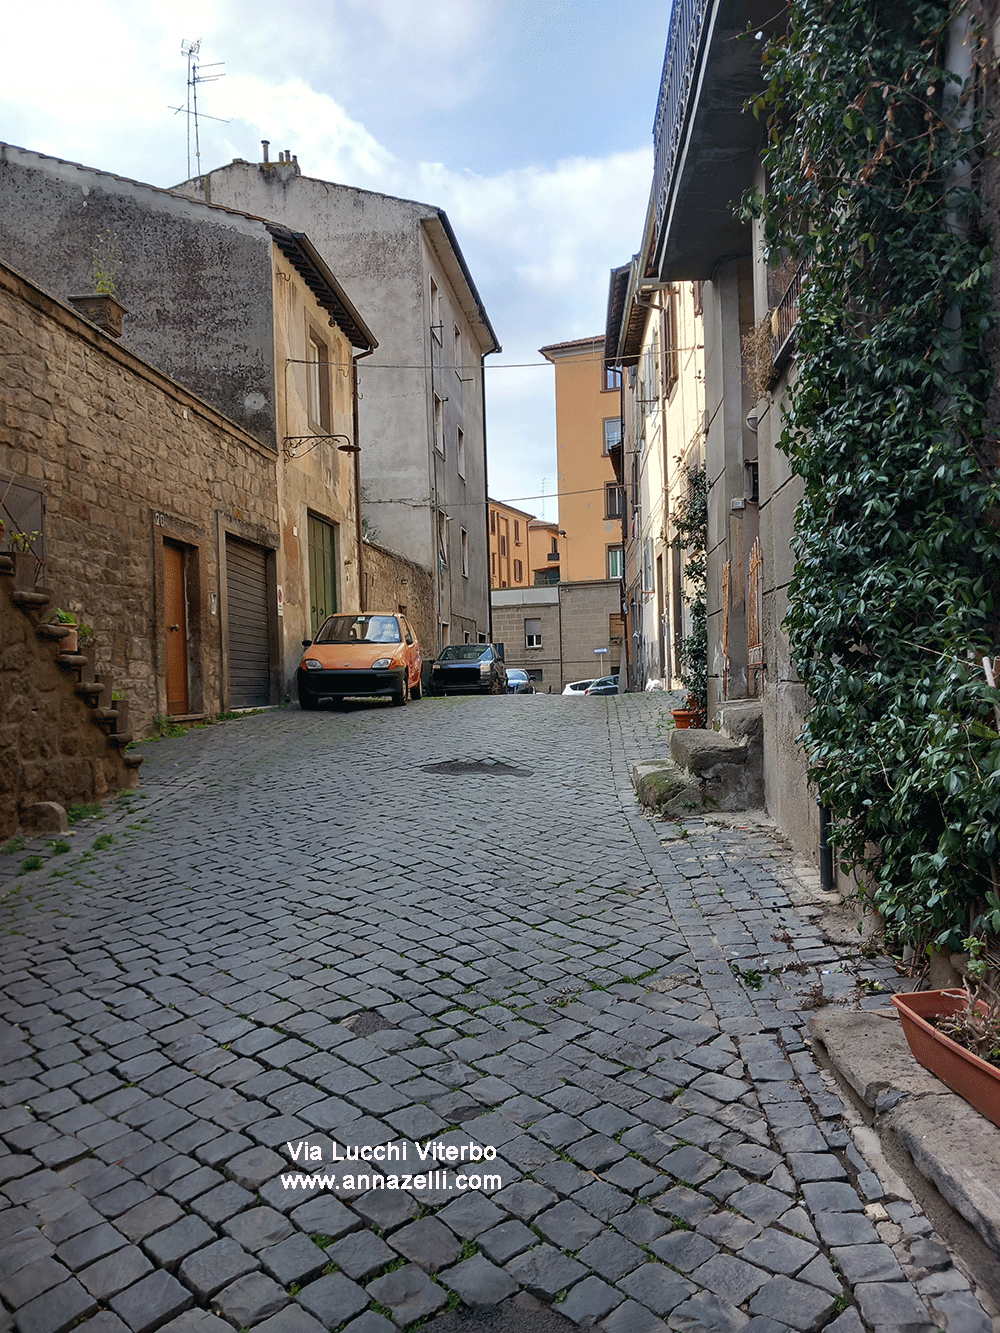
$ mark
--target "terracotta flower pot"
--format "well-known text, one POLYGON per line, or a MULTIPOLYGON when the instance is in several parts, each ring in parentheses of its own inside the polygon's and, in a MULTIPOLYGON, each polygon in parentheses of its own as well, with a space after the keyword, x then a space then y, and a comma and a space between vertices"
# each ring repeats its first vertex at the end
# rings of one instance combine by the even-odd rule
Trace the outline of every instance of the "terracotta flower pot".
MULTIPOLYGON (((1000 1069, 979 1057, 934 1027, 928 1019, 955 1014, 966 1008, 967 998, 963 990, 937 990, 893 995, 891 999, 899 1014, 907 1042, 916 1060, 993 1123, 1000 1128, 1000 1069)), ((988 1011, 981 1000, 977 1007, 983 1012, 988 1011)))
POLYGON ((70 626, 69 633, 60 640, 59 651, 66 654, 76 654, 78 650, 78 630, 76 626, 70 626))
POLYGON ((700 715, 696 710, 684 709, 679 709, 675 710, 670 710, 677 729, 688 729, 697 726, 700 715))

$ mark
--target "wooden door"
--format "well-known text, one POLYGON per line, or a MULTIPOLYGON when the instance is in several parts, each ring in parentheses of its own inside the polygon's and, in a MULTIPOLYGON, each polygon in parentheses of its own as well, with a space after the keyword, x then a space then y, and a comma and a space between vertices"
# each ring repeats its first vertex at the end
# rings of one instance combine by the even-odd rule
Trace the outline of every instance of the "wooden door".
POLYGON ((164 623, 166 646, 166 677, 167 711, 169 715, 186 715, 189 711, 188 670, 188 643, 183 549, 165 541, 164 546, 164 623))

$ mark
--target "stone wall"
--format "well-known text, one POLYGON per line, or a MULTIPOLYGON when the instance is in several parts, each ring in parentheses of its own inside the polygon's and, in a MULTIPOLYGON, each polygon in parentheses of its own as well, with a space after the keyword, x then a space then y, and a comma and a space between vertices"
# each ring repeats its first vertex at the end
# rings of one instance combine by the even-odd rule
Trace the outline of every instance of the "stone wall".
POLYGON ((15 605, 13 576, 6 557, 0 561, 0 803, 0 839, 17 831, 22 811, 38 802, 55 802, 63 806, 92 802, 134 783, 134 770, 125 763, 124 748, 113 744, 97 721, 89 698, 75 691, 81 673, 58 662, 59 642, 36 634, 37 613, 15 605))
POLYGON ((432 575, 419 565, 378 545, 366 542, 363 551, 364 572, 366 593, 365 604, 368 611, 403 611, 417 634, 425 661, 430 661, 435 655, 437 617, 434 602, 434 589, 432 575))
POLYGON ((166 714, 163 542, 168 541, 183 549, 188 593, 191 713, 215 713, 227 707, 219 610, 220 550, 228 533, 274 551, 278 544, 275 454, 221 415, 8 268, 0 264, 0 339, 5 355, 0 397, 0 486, 12 478, 42 487, 46 499, 44 581, 57 603, 97 630, 99 660, 114 672, 115 687, 127 691, 135 734, 148 732, 156 714, 166 714))
POLYGON ((504 645, 506 666, 540 674, 532 676, 538 692, 562 692, 562 666, 560 632, 559 587, 554 586, 543 589, 520 589, 498 590, 493 593, 493 640, 504 645), (541 647, 526 647, 525 622, 528 618, 541 620, 541 647))
POLYGON ((610 617, 621 614, 621 583, 616 579, 559 584, 562 628, 562 666, 564 681, 601 677, 618 673, 622 656, 622 644, 610 641, 610 617), (597 653, 599 648, 608 648, 607 653, 597 653))

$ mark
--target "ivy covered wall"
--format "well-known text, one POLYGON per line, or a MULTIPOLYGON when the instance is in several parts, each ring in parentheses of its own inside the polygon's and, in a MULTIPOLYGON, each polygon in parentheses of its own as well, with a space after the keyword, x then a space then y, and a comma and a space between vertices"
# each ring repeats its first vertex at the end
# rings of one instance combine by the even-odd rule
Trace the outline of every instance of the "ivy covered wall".
POLYGON ((791 0, 786 30, 763 49, 767 88, 756 109, 766 129, 765 188, 748 200, 773 263, 809 262, 797 332, 797 359, 780 446, 802 485, 785 624, 792 661, 812 701, 803 736, 810 774, 833 813, 841 859, 858 870, 892 930, 902 939, 955 944, 997 899, 997 841, 1000 830, 1000 752, 994 702, 979 661, 998 652, 1000 579, 996 474, 996 273, 989 226, 994 167, 988 162, 992 34, 978 9, 929 0, 893 7, 870 0, 791 0))

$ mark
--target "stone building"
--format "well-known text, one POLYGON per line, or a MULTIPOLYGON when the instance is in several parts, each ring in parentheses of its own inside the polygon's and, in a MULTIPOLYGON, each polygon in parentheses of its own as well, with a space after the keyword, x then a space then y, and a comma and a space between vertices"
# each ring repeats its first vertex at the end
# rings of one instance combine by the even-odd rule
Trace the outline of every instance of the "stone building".
POLYGON ((642 251, 611 274, 604 352, 606 363, 622 371, 622 463, 621 516, 625 540, 625 581, 630 688, 642 689, 650 679, 662 681, 667 688, 680 688, 680 646, 691 628, 683 569, 685 556, 673 543, 678 506, 688 492, 689 471, 703 464, 703 343, 700 289, 693 283, 660 284, 646 275, 651 229, 647 227, 642 251))
POLYGON ((495 641, 504 643, 506 666, 525 669, 539 692, 560 693, 568 682, 618 673, 623 659, 623 624, 620 609, 620 580, 589 580, 578 583, 561 582, 557 585, 495 590, 492 594, 495 641))
MULTIPOLYGON (((170 712, 171 657, 179 632, 171 629, 183 613, 187 702, 186 715, 213 714, 229 709, 235 688, 226 557, 245 548, 267 552, 271 579, 279 540, 279 497, 274 452, 216 410, 7 266, 0 265, 0 336, 5 354, 0 396, 0 488, 8 515, 23 494, 45 518, 34 548, 44 561, 37 575, 55 604, 96 630, 97 667, 129 701, 134 731, 147 731, 154 717, 170 712), (171 570, 175 558, 184 578, 180 603, 171 570)), ((271 597, 263 628, 277 676, 277 614, 271 597)), ((12 678, 5 685, 5 719, 14 695, 29 696, 12 678)), ((71 789, 53 797, 36 791, 35 799, 72 797, 71 789)), ((48 741, 59 753, 62 738, 48 741)))
MULTIPOLYGON (((163 657, 162 679, 144 691, 143 723, 157 713, 184 716, 206 712, 214 702, 233 708, 274 703, 291 693, 302 644, 331 610, 360 606, 364 593, 357 430, 357 359, 374 351, 377 341, 312 244, 303 233, 100 171, 5 145, 0 148, 0 255, 61 300, 94 290, 94 249, 110 252, 117 297, 127 311, 120 344, 206 401, 261 450, 261 476, 240 482, 226 510, 235 526, 230 529, 198 490, 179 486, 157 506, 150 537, 168 605, 143 644, 125 631, 117 665, 131 678, 135 660, 163 657), (222 617, 218 688, 206 686, 203 614, 222 617), (276 500, 266 522, 253 516, 265 492, 276 500), (217 546, 218 566, 206 569, 205 536, 217 546)), ((126 433, 116 432, 95 442, 100 456, 142 491, 143 446, 126 433)), ((36 438, 28 429, 14 442, 26 460, 12 470, 37 477, 48 497, 58 482, 55 459, 39 459, 36 438)), ((88 431, 80 424, 61 466, 86 471, 88 431)), ((228 461, 204 459, 197 464, 228 485, 228 461)), ((105 503, 106 493, 94 478, 88 513, 105 503)), ((95 527, 88 522, 79 535, 83 545, 94 544, 95 527)))
POLYGON ((500 346, 446 214, 436 207, 305 176, 289 152, 270 162, 266 154, 261 164, 238 160, 178 186, 175 194, 245 210, 305 233, 377 329, 381 346, 361 369, 360 438, 366 521, 374 540, 423 566, 433 577, 436 606, 435 641, 424 645, 429 654, 447 642, 484 641, 489 637, 489 599, 484 358, 500 346))

